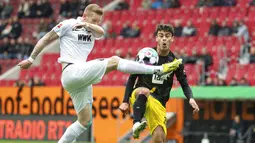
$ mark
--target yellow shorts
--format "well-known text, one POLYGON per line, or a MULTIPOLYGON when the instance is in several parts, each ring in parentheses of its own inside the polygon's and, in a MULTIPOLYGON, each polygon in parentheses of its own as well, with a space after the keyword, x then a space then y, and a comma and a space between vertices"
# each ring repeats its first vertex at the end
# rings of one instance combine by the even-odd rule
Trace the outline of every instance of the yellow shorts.
MULTIPOLYGON (((166 109, 158 100, 151 96, 149 96, 147 100, 146 106, 145 115, 144 115, 146 119, 150 130, 150 134, 152 134, 154 130, 155 130, 157 126, 161 126, 166 134, 167 134, 166 121, 166 109)), ((131 106, 133 106, 134 103, 136 99, 135 97, 136 89, 132 92, 130 99, 131 106)))

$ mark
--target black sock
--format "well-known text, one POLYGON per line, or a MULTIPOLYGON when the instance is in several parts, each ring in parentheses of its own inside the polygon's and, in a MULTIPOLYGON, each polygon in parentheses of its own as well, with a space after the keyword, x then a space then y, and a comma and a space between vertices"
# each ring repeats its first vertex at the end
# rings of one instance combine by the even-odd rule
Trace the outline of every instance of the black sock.
POLYGON ((141 122, 141 121, 143 117, 145 112, 146 106, 147 97, 143 94, 139 94, 138 96, 137 94, 137 97, 134 103, 133 108, 134 115, 134 119, 133 123, 140 122, 141 122))

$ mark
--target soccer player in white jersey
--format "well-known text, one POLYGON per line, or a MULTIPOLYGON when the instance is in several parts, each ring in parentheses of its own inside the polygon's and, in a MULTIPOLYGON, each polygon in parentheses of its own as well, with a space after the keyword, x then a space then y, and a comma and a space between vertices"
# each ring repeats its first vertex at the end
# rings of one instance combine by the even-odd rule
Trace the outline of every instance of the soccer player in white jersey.
POLYGON ((104 59, 98 59, 86 62, 88 56, 94 46, 95 41, 104 35, 104 30, 99 26, 103 13, 102 8, 95 4, 89 4, 86 8, 82 17, 78 17, 77 19, 73 19, 65 20, 57 25, 49 32, 37 42, 33 51, 28 59, 22 61, 18 64, 21 69, 28 69, 32 65, 33 61, 42 50, 53 41, 59 38, 60 40, 60 57, 57 61, 62 64, 62 72, 61 81, 63 86, 69 93, 72 99, 75 110, 78 115, 78 120, 68 127, 64 134, 59 141, 59 143, 71 143, 90 126, 92 119, 92 85, 100 82, 103 76, 111 71, 116 70, 131 74, 143 74, 166 73, 170 72, 181 64, 181 60, 166 64, 162 66, 150 66, 123 59, 116 56, 104 59))

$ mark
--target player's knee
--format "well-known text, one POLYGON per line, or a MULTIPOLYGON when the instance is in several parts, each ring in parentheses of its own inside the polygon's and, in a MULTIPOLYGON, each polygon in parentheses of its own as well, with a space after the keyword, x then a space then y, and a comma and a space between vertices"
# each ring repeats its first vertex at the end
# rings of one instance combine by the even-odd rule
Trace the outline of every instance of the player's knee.
POLYGON ((154 141, 154 143, 164 143, 164 135, 161 135, 163 134, 159 132, 155 132, 153 135, 154 141))
POLYGON ((155 143, 164 143, 165 141, 165 134, 162 127, 159 126, 154 130, 153 135, 153 139, 155 143))
POLYGON ((108 67, 113 69, 117 69, 118 64, 120 59, 121 58, 117 56, 113 56, 109 58, 108 61, 108 67))
POLYGON ((86 128, 89 128, 91 126, 92 122, 92 120, 81 120, 79 121, 82 126, 86 128))
POLYGON ((137 90, 137 95, 143 95, 147 97, 150 95, 150 90, 146 88, 141 88, 138 92, 137 90))

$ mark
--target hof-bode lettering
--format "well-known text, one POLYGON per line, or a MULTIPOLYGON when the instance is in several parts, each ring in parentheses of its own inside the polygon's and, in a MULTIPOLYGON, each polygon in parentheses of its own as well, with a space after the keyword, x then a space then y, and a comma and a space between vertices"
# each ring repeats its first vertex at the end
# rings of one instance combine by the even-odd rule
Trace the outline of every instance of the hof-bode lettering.
POLYGON ((47 115, 61 115, 65 114, 68 115, 72 115, 73 107, 72 101, 70 97, 66 98, 63 97, 68 96, 70 95, 65 95, 63 89, 61 89, 61 93, 60 96, 55 96, 45 95, 46 93, 44 95, 43 99, 39 96, 35 96, 40 92, 36 92, 33 88, 26 90, 31 92, 27 92, 23 90, 18 90, 17 95, 8 95, 4 100, 4 98, 0 96, 0 114, 7 115, 40 115, 38 114, 47 115), (22 93, 25 92, 24 94, 22 93))
MULTIPOLYGON (((34 88, 28 89, 30 88, 25 88, 22 90, 18 90, 18 93, 16 88, 12 88, 17 92, 13 92, 13 94, 6 94, 0 97, 0 115, 76 115, 70 96, 64 92, 64 89, 56 88, 50 92, 46 92, 42 93, 42 91, 48 91, 42 88, 40 89, 34 88)), ((111 98, 104 96, 96 96, 92 99, 94 100, 93 105, 93 117, 99 117, 103 119, 111 118, 116 119, 119 113, 118 108, 120 104, 120 100, 121 95, 117 95, 111 98)), ((124 118, 126 115, 121 116, 124 118)), ((0 95, 2 95, 1 92, 0 90, 0 95)))

